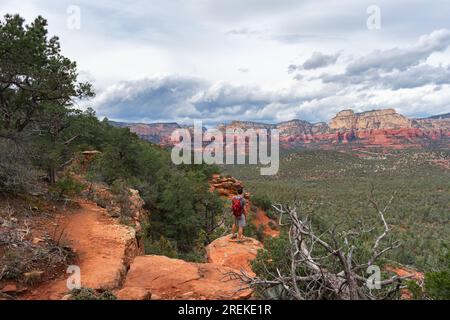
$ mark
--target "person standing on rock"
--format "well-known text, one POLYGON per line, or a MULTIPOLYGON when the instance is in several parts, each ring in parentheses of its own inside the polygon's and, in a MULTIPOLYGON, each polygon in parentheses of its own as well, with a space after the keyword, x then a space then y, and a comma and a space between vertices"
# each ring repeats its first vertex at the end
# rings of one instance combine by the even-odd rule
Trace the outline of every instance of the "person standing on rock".
POLYGON ((232 239, 243 240, 243 230, 246 225, 247 216, 246 207, 245 209, 246 204, 246 200, 243 196, 243 187, 238 187, 237 191, 238 195, 232 198, 232 212, 234 219, 232 230, 232 239), (238 233, 236 236, 236 229, 238 229, 238 233))

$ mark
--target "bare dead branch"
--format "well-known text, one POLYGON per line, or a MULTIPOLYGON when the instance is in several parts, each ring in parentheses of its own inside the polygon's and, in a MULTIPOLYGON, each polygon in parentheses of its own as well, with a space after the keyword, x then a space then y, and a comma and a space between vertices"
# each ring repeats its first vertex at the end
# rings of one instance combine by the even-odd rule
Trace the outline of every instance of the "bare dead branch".
MULTIPOLYGON (((394 194, 384 206, 380 206, 374 199, 372 189, 369 201, 380 219, 383 227, 382 232, 376 238, 371 248, 371 254, 368 261, 362 261, 357 252, 357 241, 361 241, 360 237, 374 230, 374 227, 357 231, 350 230, 337 232, 336 227, 327 230, 317 235, 310 220, 307 215, 301 218, 297 211, 299 206, 293 206, 278 204, 273 205, 274 210, 279 214, 279 225, 289 227, 288 233, 289 247, 287 253, 289 257, 289 263, 283 271, 277 268, 275 272, 270 272, 268 266, 262 264, 268 278, 252 277, 243 272, 234 275, 235 279, 239 279, 253 289, 258 287, 267 289, 277 287, 282 288, 290 299, 375 299, 380 298, 367 288, 368 278, 364 273, 368 267, 373 265, 383 255, 389 251, 399 247, 400 243, 396 241, 380 249, 382 243, 391 230, 385 216, 395 198, 394 194)), ((390 287, 386 296, 391 295, 399 290, 401 282, 411 276, 401 277, 396 276, 376 283, 383 287, 390 287)))

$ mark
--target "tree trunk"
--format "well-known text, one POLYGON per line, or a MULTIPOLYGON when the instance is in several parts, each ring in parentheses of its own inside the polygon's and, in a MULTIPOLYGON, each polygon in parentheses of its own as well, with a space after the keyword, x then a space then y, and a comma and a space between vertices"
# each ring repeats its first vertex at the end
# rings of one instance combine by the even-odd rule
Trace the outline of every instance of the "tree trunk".
POLYGON ((50 185, 54 185, 56 182, 56 169, 54 168, 50 168, 52 169, 49 169, 48 173, 48 177, 50 185))

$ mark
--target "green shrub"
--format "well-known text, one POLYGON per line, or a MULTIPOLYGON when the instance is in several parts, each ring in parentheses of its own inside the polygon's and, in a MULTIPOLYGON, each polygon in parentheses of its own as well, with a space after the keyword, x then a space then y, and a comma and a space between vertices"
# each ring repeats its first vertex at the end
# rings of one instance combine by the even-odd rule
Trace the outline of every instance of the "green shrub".
POLYGON ((162 255, 166 256, 170 258, 178 258, 178 253, 176 247, 173 243, 163 236, 161 236, 159 240, 155 241, 153 241, 149 238, 145 239, 144 243, 145 253, 145 254, 162 255))
POLYGON ((262 223, 261 226, 260 224, 258 228, 257 226, 256 233, 256 239, 261 242, 264 242, 265 236, 265 227, 262 223))
POLYGON ((4 150, 0 154, 0 192, 20 192, 28 189, 37 182, 38 172, 31 164, 31 162, 28 156, 28 146, 24 145, 19 145, 11 141, 1 138, 0 139, 0 150, 4 150))
POLYGON ((264 211, 268 211, 272 208, 272 204, 270 199, 266 194, 262 195, 256 194, 258 195, 253 195, 251 198, 252 203, 256 206, 264 210, 264 211))
POLYGON ((450 251, 447 244, 441 247, 441 253, 438 258, 439 263, 440 267, 437 271, 425 273, 425 281, 424 286, 426 295, 431 298, 437 300, 450 300, 450 251))
POLYGON ((423 290, 417 282, 412 280, 408 280, 410 281, 406 281, 406 285, 408 290, 412 295, 412 299, 417 300, 422 299, 423 297, 423 290))
POLYGON ((271 280, 273 275, 277 274, 277 268, 283 274, 288 273, 289 268, 290 264, 290 251, 289 240, 286 232, 282 232, 279 237, 271 237, 267 238, 264 244, 265 248, 258 251, 256 259, 252 261, 252 269, 256 274, 257 276, 271 280))
POLYGON ((131 196, 130 190, 129 189, 124 181, 119 179, 112 184, 111 189, 115 197, 115 200, 119 206, 120 210, 120 216, 122 223, 127 224, 131 219, 133 215, 131 196))
POLYGON ((446 271, 425 273, 425 291, 428 296, 433 299, 438 300, 450 300, 450 271, 446 271))
POLYGON ((195 249, 188 252, 184 253, 183 252, 179 253, 179 257, 178 258, 189 262, 200 263, 204 263, 205 261, 205 254, 204 250, 199 249, 195 249))
POLYGON ((26 270, 26 266, 23 260, 19 251, 8 250, 0 260, 0 266, 4 268, 2 273, 3 275, 2 279, 9 280, 17 280, 21 278, 23 274, 26 270))
POLYGON ((80 289, 74 289, 70 292, 71 296, 71 300, 116 300, 117 298, 108 290, 97 290, 99 291, 89 288, 82 288, 80 289))
POLYGON ((73 197, 78 195, 84 190, 85 186, 85 185, 77 181, 72 177, 69 175, 64 175, 52 186, 50 187, 50 191, 56 195, 60 199, 64 197, 64 196, 69 197, 73 197))

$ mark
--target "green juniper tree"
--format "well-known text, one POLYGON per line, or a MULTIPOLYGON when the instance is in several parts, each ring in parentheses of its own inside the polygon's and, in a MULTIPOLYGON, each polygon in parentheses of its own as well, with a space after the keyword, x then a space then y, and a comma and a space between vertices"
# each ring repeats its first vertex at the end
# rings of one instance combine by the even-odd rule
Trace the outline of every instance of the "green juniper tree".
POLYGON ((24 24, 25 20, 18 15, 7 15, 0 22, 0 136, 11 138, 16 134, 22 132, 36 120, 37 113, 50 105, 61 107, 70 107, 75 99, 93 96, 92 86, 88 83, 81 83, 77 82, 78 74, 76 68, 76 63, 62 55, 58 37, 48 38, 47 21, 39 15, 29 26, 24 24))
MULTIPOLYGON (((27 154, 34 150, 33 156, 38 163, 45 164, 43 168, 47 171, 49 180, 52 184, 56 182, 56 170, 68 159, 63 154, 67 151, 67 147, 77 136, 68 137, 66 131, 70 126, 70 117, 78 112, 71 108, 76 100, 94 95, 91 85, 87 83, 81 83, 77 81, 78 76, 76 63, 65 57, 61 53, 58 37, 48 37, 47 21, 39 16, 30 25, 25 25, 25 20, 18 15, 7 15, 0 22, 0 135, 1 143, 18 146, 22 149, 22 154, 27 154)), ((16 161, 28 164, 31 157, 22 157, 16 161)), ((0 163, 7 163, 6 156, 2 156, 0 163)), ((14 176, 13 181, 21 181, 14 176)))

